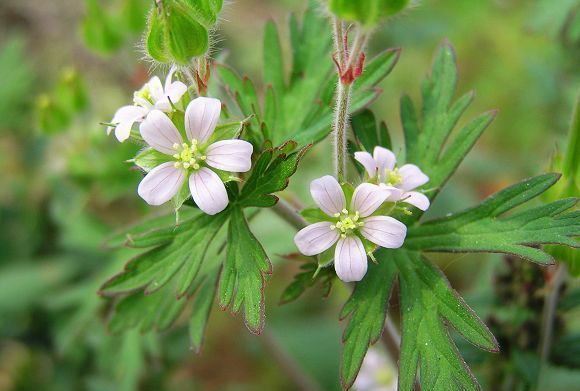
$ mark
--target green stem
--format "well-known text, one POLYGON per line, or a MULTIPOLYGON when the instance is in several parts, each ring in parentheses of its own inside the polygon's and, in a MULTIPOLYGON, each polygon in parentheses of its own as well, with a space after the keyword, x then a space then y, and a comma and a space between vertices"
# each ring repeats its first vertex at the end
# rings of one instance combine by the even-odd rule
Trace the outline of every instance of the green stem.
POLYGON ((301 215, 297 211, 294 207, 282 199, 279 199, 278 203, 271 208, 276 214, 295 228, 299 230, 307 226, 307 223, 301 215))

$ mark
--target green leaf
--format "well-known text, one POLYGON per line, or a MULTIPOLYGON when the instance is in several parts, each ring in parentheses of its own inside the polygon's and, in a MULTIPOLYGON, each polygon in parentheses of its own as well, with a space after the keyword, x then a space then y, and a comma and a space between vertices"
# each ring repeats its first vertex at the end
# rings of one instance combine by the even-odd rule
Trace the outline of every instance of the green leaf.
POLYGON ((143 150, 137 154, 134 159, 134 163, 145 171, 148 172, 159 165, 167 162, 171 160, 171 157, 156 150, 152 148, 148 148, 143 150))
MULTIPOLYGON (((169 243, 163 244, 137 256, 125 266, 125 271, 113 277, 100 288, 100 293, 106 295, 116 295, 144 289, 146 293, 152 293, 160 289, 171 280, 173 276, 181 270, 181 275, 176 294, 180 296, 184 295, 194 280, 204 259, 207 250, 213 239, 228 218, 227 211, 214 216, 203 214, 185 222, 175 229, 173 239, 169 243)), ((151 232, 157 238, 160 233, 163 241, 167 239, 166 230, 151 232)), ((156 239, 149 241, 156 245, 163 242, 156 239)), ((149 240, 147 235, 143 235, 140 240, 149 240)))
POLYGON ((264 308, 265 304, 264 291, 266 280, 266 276, 272 274, 272 266, 266 254, 261 245, 251 232, 241 208, 233 208, 231 212, 232 216, 230 220, 228 232, 228 243, 226 259, 224 263, 219 285, 219 303, 224 308, 228 307, 236 314, 243 306, 244 321, 249 330, 255 334, 260 334, 264 325, 264 308))
POLYGON ((541 194, 554 184, 560 177, 556 174, 545 174, 527 180, 503 190, 491 196, 480 205, 461 212, 414 227, 409 227, 405 247, 414 250, 442 252, 496 252, 514 255, 542 264, 549 264, 554 261, 550 255, 535 247, 542 244, 560 244, 578 248, 579 241, 571 238, 580 234, 580 211, 565 212, 577 205, 577 199, 572 198, 560 200, 501 218, 503 214, 541 194))
POLYGON ((395 265, 389 255, 392 250, 381 249, 376 253, 379 264, 369 263, 367 275, 361 282, 357 283, 353 292, 341 311, 340 319, 349 318, 342 339, 344 344, 343 348, 341 366, 341 379, 343 387, 347 389, 351 387, 359 371, 368 348, 378 340, 382 333, 385 320, 387 314, 388 302, 397 272, 395 265))
POLYGON ((344 20, 358 22, 366 26, 374 26, 382 20, 400 12, 410 5, 410 0, 359 0, 355 1, 349 0, 329 0, 329 8, 335 15, 344 20))
POLYGON ((154 331, 161 331, 165 330, 171 326, 180 314, 187 303, 186 298, 176 299, 174 292, 171 285, 167 285, 162 289, 150 295, 144 295, 141 290, 121 299, 116 305, 114 312, 108 325, 112 333, 120 333, 129 329, 138 328, 141 332, 154 331))
POLYGON ((433 199, 473 146, 482 133, 495 117, 495 112, 485 113, 470 121, 461 128, 450 141, 450 136, 462 115, 472 102, 474 94, 471 92, 454 101, 458 76, 454 51, 450 44, 446 42, 439 47, 432 69, 430 77, 424 80, 422 87, 422 97, 423 105, 420 117, 410 98, 405 95, 401 100, 401 117, 405 139, 407 162, 418 165, 429 176, 430 180, 425 186, 436 189, 428 194, 433 199))
POLYGON ((277 28, 273 21, 269 21, 266 25, 264 36, 264 62, 263 66, 264 72, 264 82, 272 86, 275 94, 282 97, 285 91, 284 67, 281 44, 277 28))
POLYGON ((333 267, 323 267, 321 268, 319 264, 314 263, 309 259, 301 265, 299 273, 295 275, 293 281, 286 287, 281 296, 279 304, 286 304, 295 300, 301 296, 307 289, 312 287, 319 283, 322 284, 324 298, 328 296, 332 287, 332 282, 335 277, 335 273, 333 267))
POLYGON ((219 274, 219 269, 218 269, 206 277, 197 290, 192 303, 192 312, 190 316, 190 322, 189 333, 193 349, 198 353, 200 352, 208 320, 217 289, 217 281, 219 274))
POLYGON ((255 163, 251 174, 238 197, 237 201, 238 205, 245 207, 271 207, 277 203, 278 198, 271 194, 284 190, 288 185, 290 177, 296 172, 298 164, 310 146, 307 146, 296 152, 287 155, 284 151, 289 148, 292 148, 296 144, 288 143, 280 147, 266 149, 255 163))
POLYGON ((381 146, 388 149, 392 149, 390 137, 386 124, 383 121, 378 127, 377 125, 375 117, 372 111, 367 109, 352 117, 351 122, 352 129, 357 139, 365 150, 372 154, 375 146, 381 146))
POLYGON ((395 262, 400 273, 400 287, 402 326, 402 336, 399 379, 399 391, 412 390, 420 367, 420 384, 424 390, 449 390, 452 384, 458 389, 469 390, 477 390, 479 387, 473 375, 461 357, 449 336, 446 324, 452 327, 471 343, 484 350, 493 351, 499 350, 496 340, 484 324, 450 286, 444 275, 418 253, 399 250, 391 253, 392 259, 381 260, 395 262))

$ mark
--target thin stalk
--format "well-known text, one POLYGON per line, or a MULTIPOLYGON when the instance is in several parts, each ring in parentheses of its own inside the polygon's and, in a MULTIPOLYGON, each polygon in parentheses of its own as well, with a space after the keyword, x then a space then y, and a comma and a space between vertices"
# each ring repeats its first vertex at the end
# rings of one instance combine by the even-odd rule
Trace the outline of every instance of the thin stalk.
POLYGON ((559 264, 550 284, 551 286, 546 292, 543 315, 540 351, 541 362, 546 363, 549 359, 549 355, 553 337, 553 332, 554 320, 562 286, 565 282, 567 274, 566 265, 561 263, 559 264))
POLYGON ((294 207, 282 199, 280 198, 278 202, 272 209, 276 214, 287 222, 292 226, 298 230, 299 230, 307 226, 307 222, 297 211, 294 207))
POLYGON ((364 50, 366 45, 368 35, 364 31, 359 29, 355 38, 350 55, 348 57, 348 61, 346 65, 345 70, 355 66, 358 61, 361 54, 364 50))
POLYGON ((339 182, 344 182, 346 179, 347 145, 347 129, 349 117, 349 110, 351 95, 351 84, 344 84, 339 81, 338 86, 337 99, 334 126, 334 145, 335 167, 335 173, 339 182))
POLYGON ((344 37, 345 37, 344 28, 344 22, 336 17, 333 18, 334 39, 337 56, 337 60, 341 67, 345 65, 347 61, 347 54, 344 37))

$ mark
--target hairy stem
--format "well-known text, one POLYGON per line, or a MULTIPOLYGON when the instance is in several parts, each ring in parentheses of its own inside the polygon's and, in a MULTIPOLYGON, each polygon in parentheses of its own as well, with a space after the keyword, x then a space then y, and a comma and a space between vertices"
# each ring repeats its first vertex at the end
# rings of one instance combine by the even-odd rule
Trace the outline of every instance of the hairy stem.
POLYGON ((337 89, 338 89, 333 135, 334 139, 335 174, 339 182, 344 182, 346 178, 347 146, 347 128, 349 117, 349 109, 351 94, 351 84, 344 84, 339 81, 337 89))

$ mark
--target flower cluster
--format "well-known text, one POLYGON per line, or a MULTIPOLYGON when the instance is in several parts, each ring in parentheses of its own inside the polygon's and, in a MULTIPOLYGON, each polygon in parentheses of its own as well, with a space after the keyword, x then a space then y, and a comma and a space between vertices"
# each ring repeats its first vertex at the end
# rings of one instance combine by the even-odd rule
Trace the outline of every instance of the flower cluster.
MULTIPOLYGON (((206 213, 212 215, 219 213, 227 207, 229 200, 225 185, 220 174, 246 172, 250 170, 253 147, 249 142, 237 139, 227 140, 216 140, 213 135, 221 114, 221 103, 218 99, 201 97, 192 100, 185 110, 183 123, 185 129, 179 130, 168 114, 174 117, 183 113, 176 111, 174 105, 179 102, 188 88, 180 81, 172 82, 173 69, 169 72, 164 88, 158 77, 153 77, 142 89, 135 93, 134 100, 135 105, 121 107, 112 120, 117 139, 123 141, 129 138, 132 127, 136 122, 140 122, 139 131, 142 139, 153 149, 161 153, 162 163, 149 171, 139 185, 138 193, 149 205, 161 205, 176 197, 187 180, 191 196, 200 209, 206 213)), ((108 133, 112 130, 113 126, 109 126, 108 133)))
POLYGON ((334 246, 334 267, 339 278, 345 282, 360 281, 367 272, 367 254, 371 254, 376 246, 387 248, 399 248, 404 244, 407 228, 403 223, 385 214, 381 207, 386 202, 396 203, 400 202, 410 204, 424 211, 429 207, 429 199, 423 194, 413 190, 430 180, 417 166, 408 164, 396 169, 396 158, 392 152, 382 147, 376 147, 373 156, 366 152, 355 152, 355 158, 366 167, 369 180, 375 183, 361 183, 354 191, 350 200, 337 180, 329 175, 312 181, 310 189, 313 200, 327 217, 322 221, 309 225, 298 232, 294 240, 301 253, 308 256, 317 255, 329 250, 334 246))

